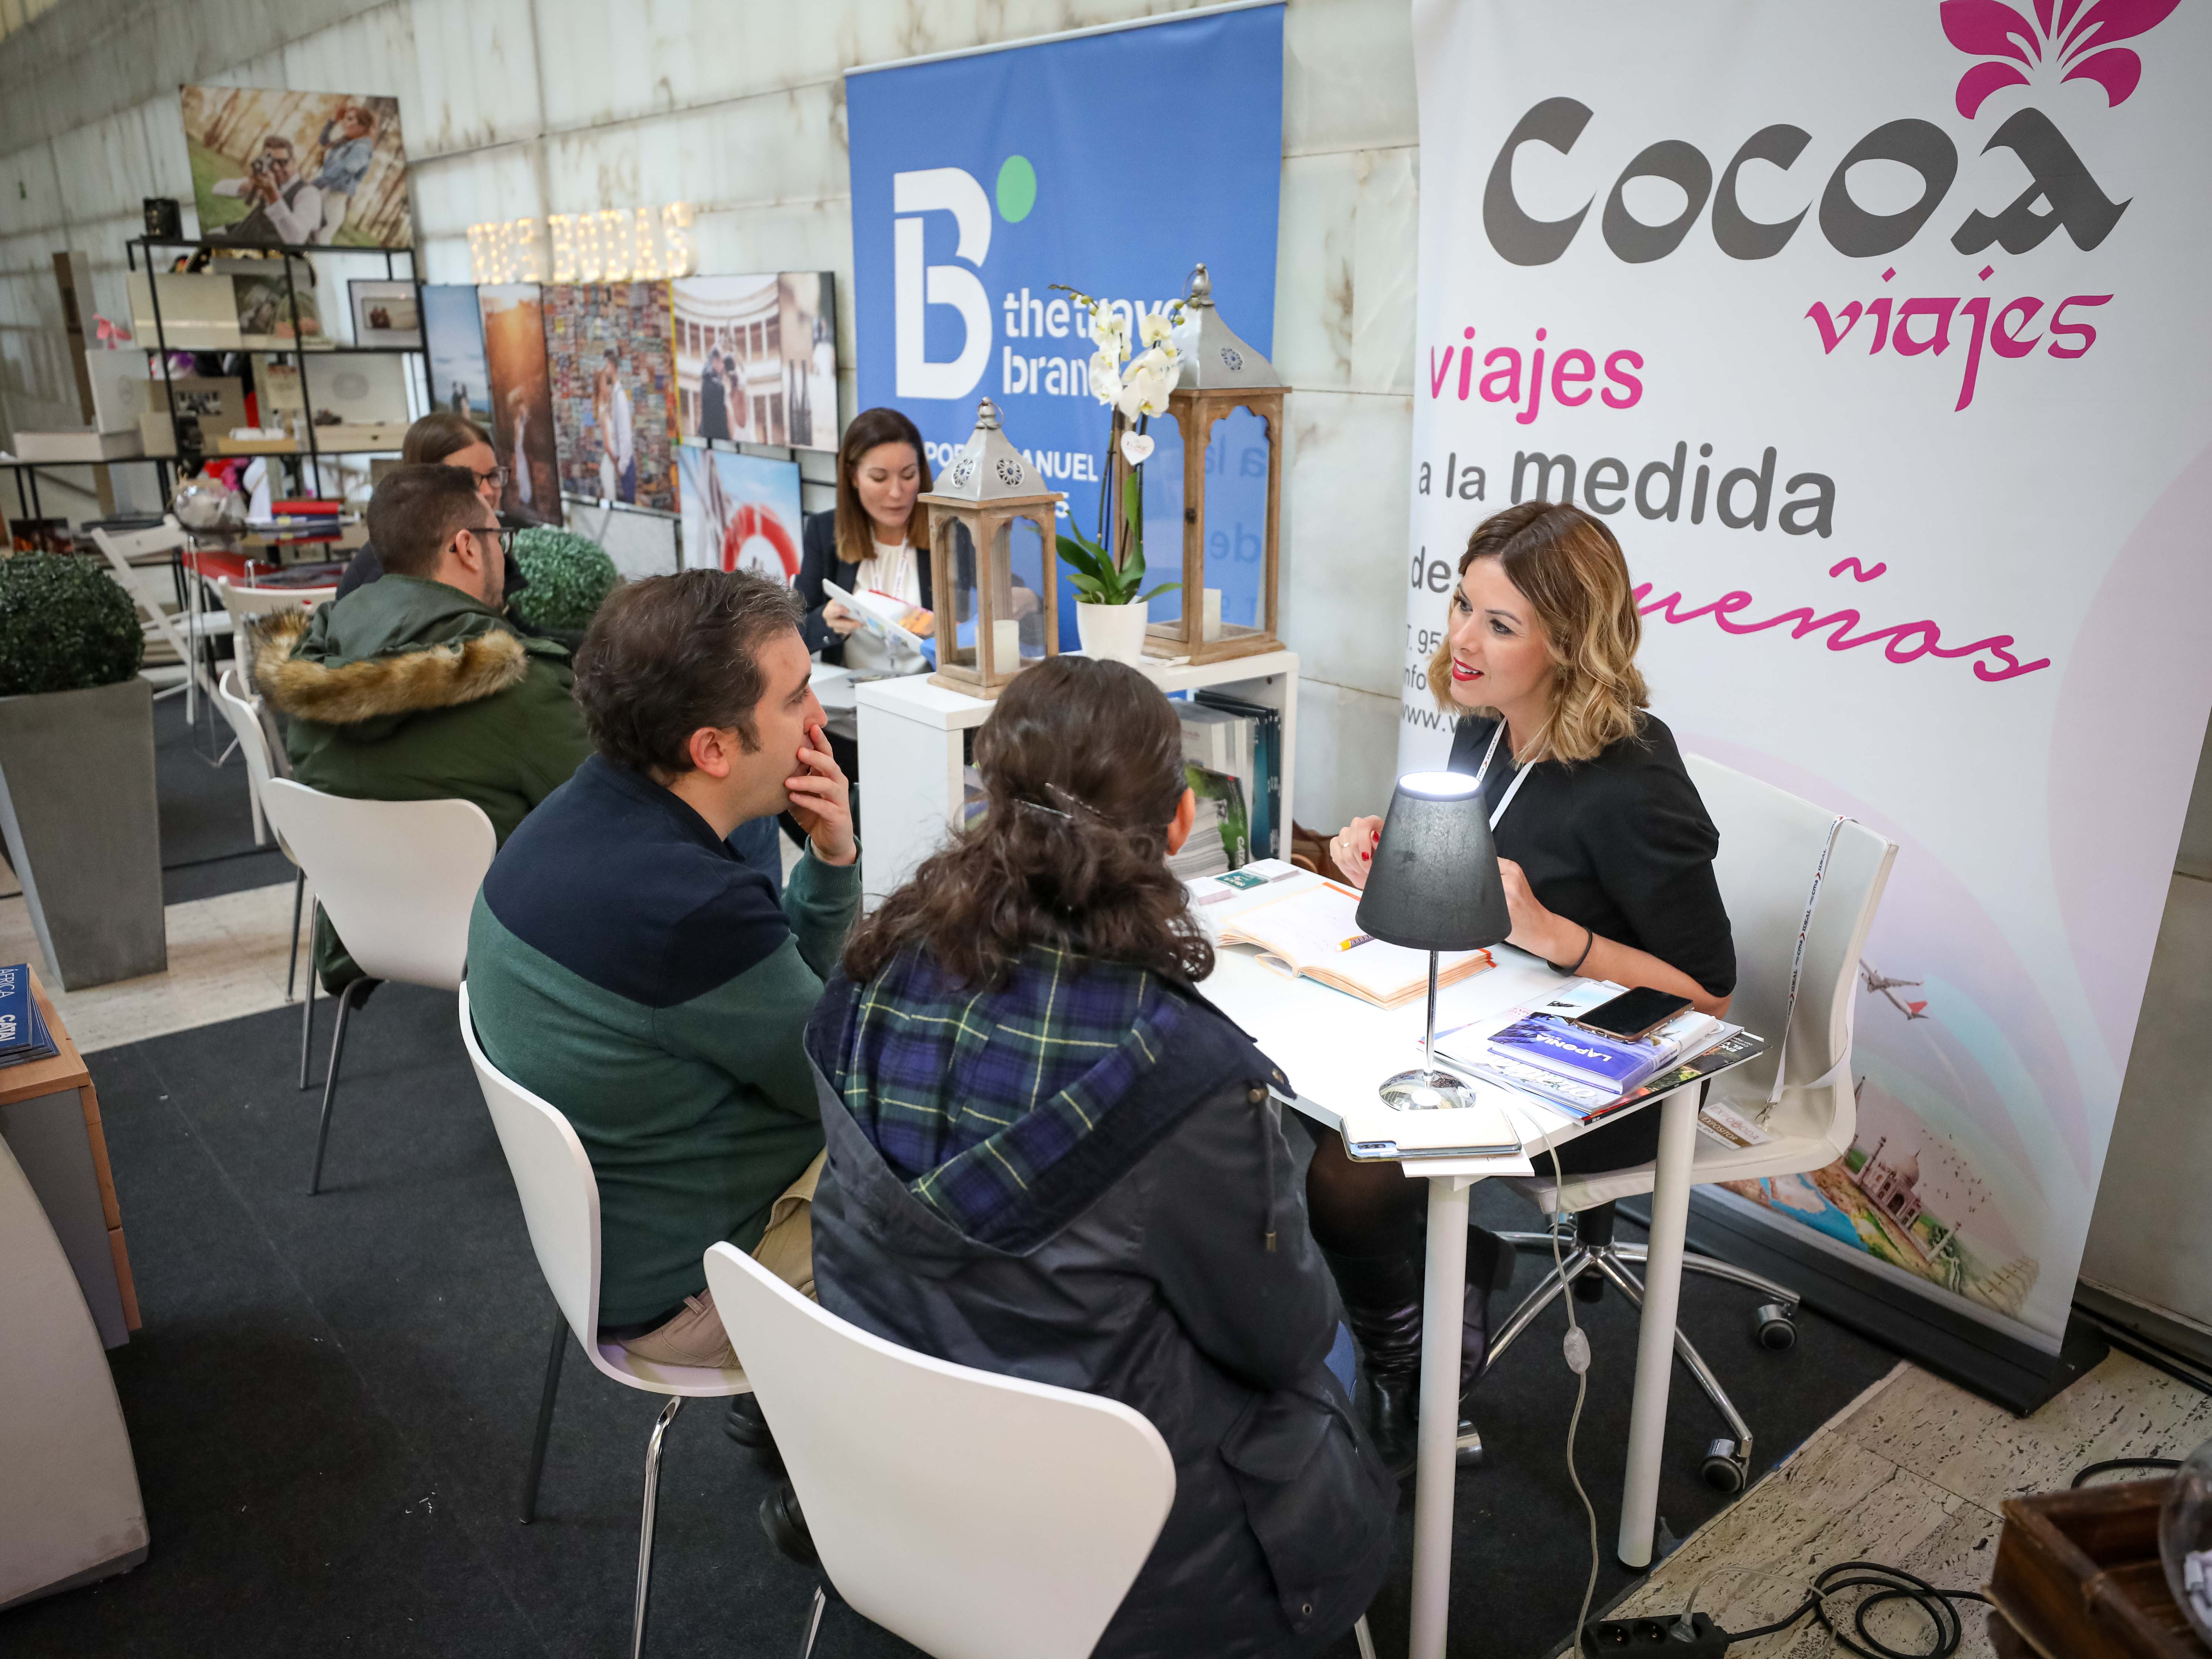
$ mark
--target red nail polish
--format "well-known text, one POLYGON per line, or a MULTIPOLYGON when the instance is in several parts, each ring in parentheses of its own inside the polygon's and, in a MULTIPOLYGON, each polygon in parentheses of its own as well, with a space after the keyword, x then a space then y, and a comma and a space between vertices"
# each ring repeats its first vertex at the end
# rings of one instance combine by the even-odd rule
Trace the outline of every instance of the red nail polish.
POLYGON ((1371 861, 1371 854, 1364 852, 1361 855, 1363 861, 1371 861))

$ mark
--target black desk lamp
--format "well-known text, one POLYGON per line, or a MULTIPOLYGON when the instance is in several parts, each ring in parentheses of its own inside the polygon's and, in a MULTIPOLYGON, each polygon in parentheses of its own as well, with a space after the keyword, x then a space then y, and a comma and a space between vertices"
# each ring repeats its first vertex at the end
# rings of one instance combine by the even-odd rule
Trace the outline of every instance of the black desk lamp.
POLYGON ((1439 952, 1469 951, 1504 942, 1512 927, 1484 805, 1474 778, 1450 771, 1408 774, 1399 780, 1356 915, 1361 931, 1386 942, 1430 952, 1425 1067, 1394 1075, 1380 1086, 1382 1099, 1395 1110, 1434 1109, 1471 1105, 1472 1091, 1461 1079, 1435 1067, 1433 1047, 1439 952))

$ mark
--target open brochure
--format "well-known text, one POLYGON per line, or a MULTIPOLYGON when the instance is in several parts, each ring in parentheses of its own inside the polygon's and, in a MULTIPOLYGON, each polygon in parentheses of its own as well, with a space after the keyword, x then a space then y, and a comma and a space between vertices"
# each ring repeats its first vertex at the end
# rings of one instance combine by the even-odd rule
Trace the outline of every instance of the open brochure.
MULTIPOLYGON (((1386 1008, 1395 1008, 1426 994, 1429 953, 1389 944, 1363 933, 1357 923, 1358 894, 1327 881, 1246 910, 1224 921, 1218 937, 1223 944, 1253 944, 1267 965, 1290 976, 1304 976, 1386 1008)), ((1438 958, 1438 984, 1455 984, 1495 965, 1487 950, 1444 953, 1438 958)))
POLYGON ((894 642, 907 647, 918 654, 927 654, 930 648, 925 640, 903 625, 906 617, 914 614, 908 607, 874 592, 858 594, 825 579, 823 584, 824 594, 842 604, 859 619, 863 628, 889 646, 894 642))

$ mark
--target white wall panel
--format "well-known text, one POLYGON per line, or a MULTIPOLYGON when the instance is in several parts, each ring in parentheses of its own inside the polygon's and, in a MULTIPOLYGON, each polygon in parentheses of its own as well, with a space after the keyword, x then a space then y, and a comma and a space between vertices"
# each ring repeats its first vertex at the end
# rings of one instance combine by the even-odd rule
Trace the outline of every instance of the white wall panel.
POLYGON ((410 161, 535 137, 543 121, 538 94, 538 43, 531 0, 477 0, 459 6, 447 0, 410 0, 415 81, 402 96, 405 137, 410 161))
MULTIPOLYGON (((546 211, 534 146, 509 145, 460 158, 410 167, 410 185, 418 232, 427 238, 465 236, 468 225, 488 221, 538 216, 546 211)), ((437 281, 467 281, 465 239, 463 273, 436 276, 437 281)))
POLYGON ((1412 416, 1411 398, 1304 390, 1288 398, 1281 595, 1285 641, 1300 653, 1305 675, 1395 699, 1399 692, 1405 612, 1400 568, 1406 562, 1408 526, 1407 475, 1412 416))
POLYGON ((1335 153, 1286 159, 1282 173, 1274 362, 1293 386, 1411 393, 1418 216, 1413 150, 1398 149, 1335 153))
POLYGON ((555 135, 544 141, 549 194, 556 211, 574 212, 688 200, 702 210, 843 198, 849 189, 841 85, 823 84, 720 104, 654 119, 555 135))
POLYGON ((1297 747, 1295 822, 1327 837, 1356 817, 1385 812, 1395 785, 1399 706, 1395 696, 1384 697, 1306 677, 1301 679, 1297 747))
MULTIPOLYGON (((270 82, 245 83, 283 86, 292 90, 369 94, 408 98, 417 88, 410 7, 387 4, 292 41, 282 51, 279 78, 270 82)), ((402 104, 403 134, 410 111, 402 104)))
POLYGON ((1285 155, 1415 145, 1418 136, 1409 0, 1293 0, 1285 19, 1284 144, 1285 155))

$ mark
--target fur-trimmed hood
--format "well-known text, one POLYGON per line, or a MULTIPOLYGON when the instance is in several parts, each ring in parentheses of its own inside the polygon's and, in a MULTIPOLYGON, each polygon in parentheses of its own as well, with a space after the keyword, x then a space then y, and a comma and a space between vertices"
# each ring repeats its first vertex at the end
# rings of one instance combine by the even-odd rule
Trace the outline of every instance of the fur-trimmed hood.
POLYGON ((253 657, 255 685, 274 709, 292 719, 348 728, 347 736, 372 741, 388 734, 410 716, 478 702, 522 683, 534 649, 565 655, 556 644, 518 636, 489 608, 444 584, 389 575, 310 614, 279 613, 262 622, 253 657))

